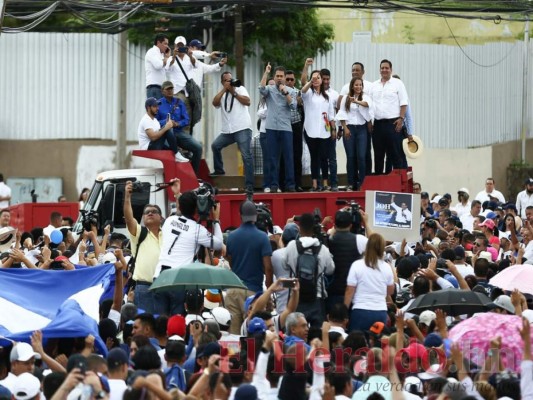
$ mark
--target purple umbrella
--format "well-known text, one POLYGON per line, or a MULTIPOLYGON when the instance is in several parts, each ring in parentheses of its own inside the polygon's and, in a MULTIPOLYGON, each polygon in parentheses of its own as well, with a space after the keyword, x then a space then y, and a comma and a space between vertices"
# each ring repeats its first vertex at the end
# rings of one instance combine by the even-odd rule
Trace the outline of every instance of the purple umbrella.
POLYGON ((518 329, 522 327, 522 322, 520 317, 513 315, 504 315, 491 312, 477 314, 461 322, 451 329, 449 333, 449 337, 453 342, 458 343, 465 357, 482 368, 490 347, 490 340, 498 336, 502 337, 502 344, 500 354, 504 367, 518 373, 522 357, 523 342, 518 329))

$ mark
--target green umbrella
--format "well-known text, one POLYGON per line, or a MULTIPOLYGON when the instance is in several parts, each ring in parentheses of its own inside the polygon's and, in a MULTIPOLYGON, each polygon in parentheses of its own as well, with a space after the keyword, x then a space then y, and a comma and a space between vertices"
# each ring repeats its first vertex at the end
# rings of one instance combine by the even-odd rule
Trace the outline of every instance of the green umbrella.
POLYGON ((221 267, 216 267, 200 263, 193 263, 183 266, 163 271, 150 287, 150 290, 160 292, 176 289, 182 290, 193 289, 214 289, 237 288, 247 289, 246 287, 238 277, 231 271, 221 267))

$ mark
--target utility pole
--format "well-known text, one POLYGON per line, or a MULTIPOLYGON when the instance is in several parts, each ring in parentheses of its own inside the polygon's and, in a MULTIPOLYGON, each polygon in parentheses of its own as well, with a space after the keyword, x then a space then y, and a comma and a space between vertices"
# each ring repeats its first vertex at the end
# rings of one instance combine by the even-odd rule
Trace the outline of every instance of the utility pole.
MULTIPOLYGON (((126 30, 120 30, 118 41, 117 64, 118 69, 117 84, 117 109, 118 113, 117 118, 116 158, 115 164, 117 169, 126 169, 126 148, 127 126, 126 120, 127 114, 127 49, 128 43, 126 30)), ((119 18, 123 17, 124 13, 122 10, 119 14, 119 18)))
POLYGON ((526 141, 528 134, 528 125, 529 121, 528 116, 528 95, 529 85, 528 87, 529 79, 528 75, 529 65, 529 25, 530 23, 528 14, 526 16, 526 20, 524 34, 523 68, 522 103, 521 145, 521 161, 523 165, 526 161, 526 141))
POLYGON ((240 79, 243 84, 245 84, 244 79, 244 55, 243 32, 243 26, 242 22, 243 10, 243 6, 237 3, 235 10, 235 24, 234 28, 235 40, 235 50, 236 66, 236 70, 237 78, 240 79))

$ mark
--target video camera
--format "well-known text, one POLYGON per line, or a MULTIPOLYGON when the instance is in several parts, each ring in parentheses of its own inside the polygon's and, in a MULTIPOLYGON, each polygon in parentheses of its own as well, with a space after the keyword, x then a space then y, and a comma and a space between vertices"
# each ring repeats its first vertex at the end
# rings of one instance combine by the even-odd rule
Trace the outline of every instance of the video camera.
POLYGON ((193 191, 197 197, 197 210, 201 221, 209 220, 211 210, 215 207, 216 203, 215 195, 217 194, 218 190, 210 184, 206 182, 200 182, 200 186, 193 191))
POLYGON ((273 224, 272 215, 270 210, 266 204, 262 203, 255 203, 258 215, 257 214, 256 227, 260 230, 266 232, 273 232, 273 224))
POLYGON ((364 229, 361 225, 360 204, 352 200, 348 200, 338 199, 336 202, 337 205, 348 205, 350 208, 350 212, 352 221, 351 232, 355 234, 364 234, 364 229))
POLYGON ((80 210, 82 217, 82 225, 84 230, 88 232, 92 230, 92 226, 95 226, 98 230, 99 214, 94 210, 80 210))

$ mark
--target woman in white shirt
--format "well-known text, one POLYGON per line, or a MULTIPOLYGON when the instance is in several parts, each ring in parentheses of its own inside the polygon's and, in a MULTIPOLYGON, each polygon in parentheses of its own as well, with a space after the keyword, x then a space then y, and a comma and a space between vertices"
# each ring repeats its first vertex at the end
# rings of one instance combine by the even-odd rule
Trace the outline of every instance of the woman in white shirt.
POLYGON ((376 322, 387 323, 387 310, 386 297, 391 295, 394 291, 394 277, 391 266, 383 260, 385 251, 385 240, 380 234, 374 233, 368 239, 363 259, 354 262, 351 267, 348 276, 344 302, 349 309, 351 305, 350 326, 350 331, 357 330, 366 332, 376 322))
POLYGON ((371 101, 368 95, 363 93, 364 87, 363 80, 359 78, 353 78, 349 85, 349 94, 343 97, 337 115, 337 120, 341 121, 344 130, 343 143, 345 148, 347 160, 347 166, 348 190, 359 190, 362 185, 366 175, 366 166, 367 130, 367 122, 371 119, 369 110, 371 105, 371 101))
POLYGON ((326 92, 320 75, 320 71, 316 70, 311 73, 311 78, 301 90, 305 114, 304 127, 304 131, 305 139, 309 149, 311 161, 312 191, 317 191, 320 168, 323 176, 328 176, 328 164, 327 159, 328 141, 336 138, 334 118, 334 110, 333 103, 326 92))

